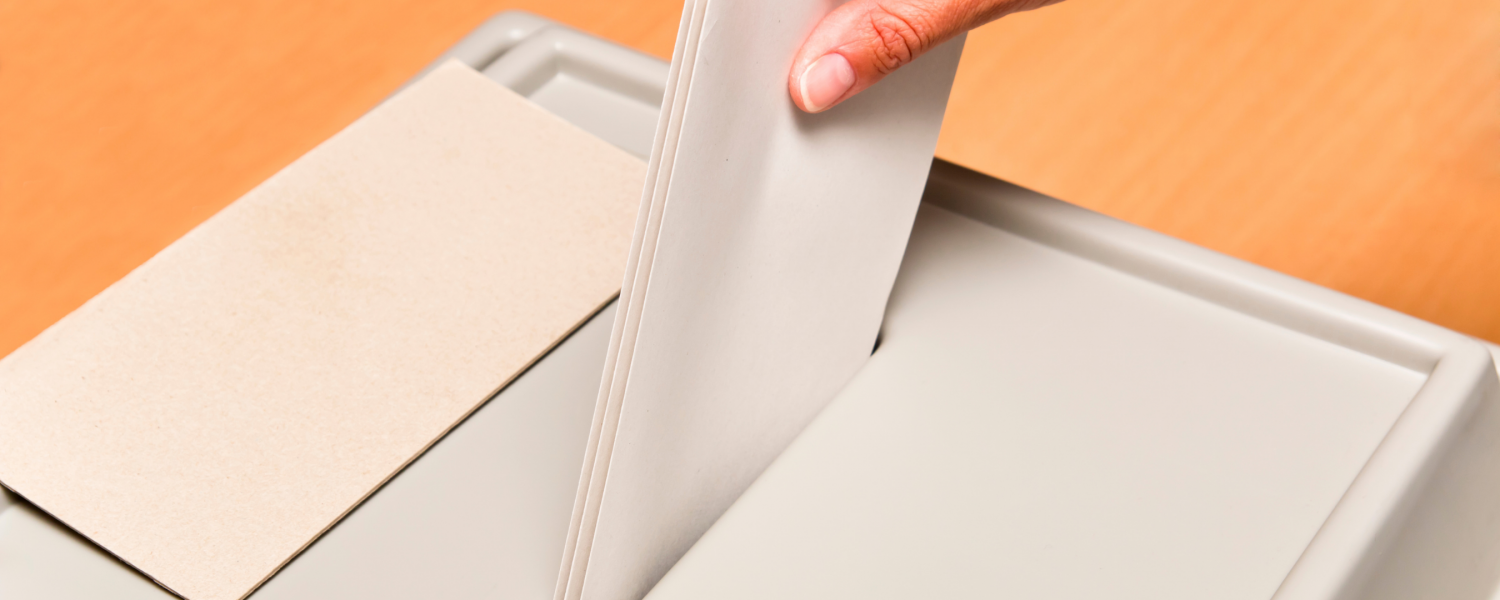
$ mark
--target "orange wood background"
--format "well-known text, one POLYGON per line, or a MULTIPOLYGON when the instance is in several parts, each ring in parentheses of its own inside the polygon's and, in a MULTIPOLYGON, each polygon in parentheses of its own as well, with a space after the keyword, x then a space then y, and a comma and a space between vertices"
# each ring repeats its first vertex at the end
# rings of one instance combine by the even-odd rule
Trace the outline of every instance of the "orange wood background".
MULTIPOLYGON (((1213 0, 1070 0, 1058 6, 1001 20, 971 35, 939 147, 940 156, 996 176, 1490 340, 1500 340, 1500 0, 1268 0, 1240 3, 1213 0)), ((682 0, 257 0, 206 2, 140 0, 129 2, 0 0, 0 355, 7 354, 274 172, 369 109, 467 31, 497 11, 520 7, 667 59, 682 0)))

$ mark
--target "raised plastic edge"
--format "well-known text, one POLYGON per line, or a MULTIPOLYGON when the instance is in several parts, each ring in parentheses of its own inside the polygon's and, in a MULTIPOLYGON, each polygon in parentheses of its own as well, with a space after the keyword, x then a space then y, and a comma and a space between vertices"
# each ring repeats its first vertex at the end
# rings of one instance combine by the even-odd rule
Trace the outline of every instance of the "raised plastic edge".
POLYGON ((455 59, 477 70, 482 70, 512 48, 544 28, 561 27, 551 20, 521 10, 511 10, 498 13, 481 24, 439 56, 397 89, 393 94, 400 91, 451 59, 455 59))
MULTIPOLYGON (((1496 401, 1496 366, 1487 348, 1471 338, 1383 307, 1151 231, 1043 195, 937 159, 923 200, 1018 235, 1277 325, 1376 357, 1426 375, 1427 381, 1405 409, 1289 573, 1275 596, 1278 600, 1344 599, 1364 595, 1387 564, 1386 560, 1411 519, 1461 500, 1433 495, 1446 463, 1460 459, 1454 449, 1473 445, 1465 441, 1475 414, 1496 401)), ((1450 496, 1474 495, 1496 486, 1476 483, 1446 493, 1450 496)), ((1448 548, 1456 555, 1483 551, 1488 542, 1477 538, 1467 547, 1448 548)), ((1493 573, 1473 571, 1474 588, 1493 584, 1493 573)), ((1473 516, 1500 522, 1500 506, 1490 514, 1473 516)))
POLYGON ((565 73, 653 106, 661 106, 664 83, 668 75, 668 65, 654 57, 634 51, 571 29, 554 27, 542 31, 510 49, 505 55, 506 60, 493 63, 482 71, 486 76, 524 96, 529 95, 560 73, 565 73))

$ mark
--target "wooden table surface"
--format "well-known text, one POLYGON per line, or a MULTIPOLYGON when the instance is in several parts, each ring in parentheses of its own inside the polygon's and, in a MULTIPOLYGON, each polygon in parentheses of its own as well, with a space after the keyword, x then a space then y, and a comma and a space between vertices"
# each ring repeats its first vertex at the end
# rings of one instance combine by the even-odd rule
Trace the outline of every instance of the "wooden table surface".
MULTIPOLYGON (((1070 0, 1062 5, 1001 20, 970 35, 937 154, 1018 184, 1490 340, 1500 340, 1500 0, 1260 0, 1070 0)), ((501 9, 525 9, 668 59, 682 0, 263 0, 208 3, 150 0, 123 2, 0 0, 0 356, 8 353, 267 177, 368 110, 467 31, 501 9)))

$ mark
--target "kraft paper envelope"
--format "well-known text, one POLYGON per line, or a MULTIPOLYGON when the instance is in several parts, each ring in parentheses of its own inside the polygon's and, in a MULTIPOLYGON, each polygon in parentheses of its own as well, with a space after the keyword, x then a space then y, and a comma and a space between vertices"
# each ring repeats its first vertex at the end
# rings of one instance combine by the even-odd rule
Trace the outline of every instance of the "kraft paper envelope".
POLYGON ((861 366, 871 351, 926 179, 963 40, 940 47, 854 99, 822 115, 803 115, 787 98, 786 79, 794 51, 819 19, 838 3, 797 0, 696 0, 685 7, 604 377, 556 593, 557 600, 633 600, 641 598, 861 366))
POLYGON ((617 294, 644 172, 640 161, 552 116, 467 68, 450 62, 304 156, 0 362, 0 481, 172 591, 193 600, 235 599, 246 595, 391 476, 617 294))

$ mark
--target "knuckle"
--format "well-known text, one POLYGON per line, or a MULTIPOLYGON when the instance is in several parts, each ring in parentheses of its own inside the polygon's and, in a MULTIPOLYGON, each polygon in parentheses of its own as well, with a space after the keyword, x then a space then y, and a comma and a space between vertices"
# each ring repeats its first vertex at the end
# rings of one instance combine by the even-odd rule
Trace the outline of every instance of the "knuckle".
POLYGON ((927 49, 930 41, 930 35, 919 19, 911 16, 904 16, 883 7, 878 6, 869 13, 870 40, 872 45, 870 49, 874 59, 874 66, 883 75, 888 74, 911 61, 927 49))

